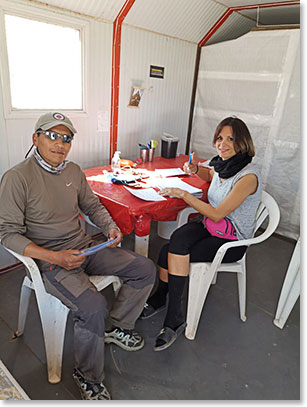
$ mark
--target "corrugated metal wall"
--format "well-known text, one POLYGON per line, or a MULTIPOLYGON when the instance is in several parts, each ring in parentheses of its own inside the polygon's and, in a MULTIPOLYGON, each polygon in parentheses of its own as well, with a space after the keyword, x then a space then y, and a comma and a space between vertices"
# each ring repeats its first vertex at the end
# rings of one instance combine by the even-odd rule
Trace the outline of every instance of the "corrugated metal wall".
POLYGON ((255 25, 254 21, 243 17, 239 13, 233 12, 224 23, 216 32, 206 43, 206 45, 212 45, 212 44, 230 40, 235 39, 246 33, 250 31, 251 28, 255 25))
POLYGON ((208 0, 154 0, 136 0, 131 10, 125 19, 125 23, 135 26, 144 28, 151 31, 186 40, 197 43, 201 40, 204 35, 226 10, 226 8, 214 1, 208 0))
MULTIPOLYGON (((153 138, 159 140, 164 131, 179 137, 178 151, 184 152, 186 139, 196 53, 196 45, 182 41, 131 28, 124 26, 122 33, 119 113, 118 148, 122 153, 122 157, 135 158, 138 154, 138 143, 145 143, 153 138), (132 85, 144 87, 145 90, 138 109, 127 107, 129 100, 132 85), (164 66, 164 79, 153 78, 149 77, 150 65, 164 66)), ((157 152, 160 156, 160 142, 157 152)))
POLYGON ((37 4, 41 3, 49 6, 56 7, 61 9, 70 10, 74 12, 80 13, 86 16, 90 16, 101 19, 105 19, 109 21, 109 22, 113 22, 123 5, 125 0, 74 0, 38 0, 37 4))

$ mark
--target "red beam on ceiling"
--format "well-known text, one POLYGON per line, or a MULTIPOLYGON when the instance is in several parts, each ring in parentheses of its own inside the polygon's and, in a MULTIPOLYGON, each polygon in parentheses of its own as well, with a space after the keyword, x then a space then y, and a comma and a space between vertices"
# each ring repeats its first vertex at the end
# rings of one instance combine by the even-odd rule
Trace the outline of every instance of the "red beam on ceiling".
POLYGON ((224 23, 233 12, 252 9, 262 8, 277 7, 286 6, 299 5, 301 1, 280 1, 282 2, 270 3, 258 4, 242 6, 238 7, 231 7, 226 10, 226 11, 219 19, 203 38, 198 44, 199 47, 202 47, 224 23))
POLYGON ((135 1, 136 0, 126 0, 126 1, 113 23, 113 30, 112 53, 112 70, 111 93, 111 106, 110 129, 110 142, 109 157, 109 161, 111 161, 113 155, 117 148, 118 129, 119 89, 120 67, 120 57, 121 35, 121 29, 122 23, 135 1))

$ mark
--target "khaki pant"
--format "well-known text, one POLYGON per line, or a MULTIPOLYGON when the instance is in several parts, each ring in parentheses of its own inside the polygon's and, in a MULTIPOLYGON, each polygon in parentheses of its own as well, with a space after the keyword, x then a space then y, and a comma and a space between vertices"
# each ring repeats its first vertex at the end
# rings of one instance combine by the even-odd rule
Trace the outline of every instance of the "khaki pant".
POLYGON ((87 257, 82 267, 68 271, 58 266, 40 261, 39 265, 42 272, 44 283, 47 291, 61 300, 71 310, 74 322, 74 348, 76 368, 88 382, 99 383, 104 379, 104 335, 106 318, 109 316, 113 325, 126 329, 133 329, 136 321, 140 314, 154 284, 156 273, 156 268, 153 262, 149 259, 131 251, 119 248, 106 248, 87 257), (89 280, 89 275, 114 275, 120 278, 123 284, 109 314, 105 297, 101 294, 89 280))

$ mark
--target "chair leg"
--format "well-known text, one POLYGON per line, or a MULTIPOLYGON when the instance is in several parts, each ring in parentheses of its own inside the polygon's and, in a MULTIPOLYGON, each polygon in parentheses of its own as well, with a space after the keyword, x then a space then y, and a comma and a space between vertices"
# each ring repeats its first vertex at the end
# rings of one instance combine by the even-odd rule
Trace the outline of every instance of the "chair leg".
POLYGON ((17 337, 22 335, 24 331, 25 324, 27 315, 31 292, 32 291, 31 284, 31 283, 28 277, 25 277, 21 288, 20 301, 19 305, 18 324, 17 331, 15 334, 17 337))
POLYGON ((216 272, 211 283, 212 285, 216 284, 217 278, 217 272, 216 272))
POLYGON ((115 296, 116 298, 122 285, 121 281, 118 279, 114 281, 113 282, 113 288, 115 296))
POLYGON ((46 298, 38 304, 40 313, 43 331, 45 345, 48 375, 48 381, 51 383, 57 383, 61 381, 61 377, 62 361, 64 340, 67 317, 69 309, 56 298, 48 294, 47 293, 48 298, 46 298))
POLYGON ((300 294, 300 276, 299 272, 298 272, 293 283, 291 288, 288 292, 287 295, 288 295, 286 300, 284 299, 282 303, 281 301, 278 305, 278 313, 276 313, 274 321, 273 321, 275 325, 281 329, 283 329, 284 326, 297 300, 300 294))
POLYGON ((241 272, 238 272, 237 275, 238 287, 239 303, 240 315, 240 319, 244 322, 247 320, 246 315, 246 269, 245 256, 242 260, 241 265, 241 272))
POLYGON ((195 263, 191 265, 189 281, 188 307, 187 314, 187 326, 185 331, 185 335, 188 339, 193 340, 195 339, 197 329, 203 306, 214 275, 210 267, 208 267, 206 263, 195 263))
POLYGON ((294 250, 283 284, 280 295, 274 321, 273 321, 276 326, 282 329, 288 317, 300 294, 300 239, 298 239, 297 243, 294 250))

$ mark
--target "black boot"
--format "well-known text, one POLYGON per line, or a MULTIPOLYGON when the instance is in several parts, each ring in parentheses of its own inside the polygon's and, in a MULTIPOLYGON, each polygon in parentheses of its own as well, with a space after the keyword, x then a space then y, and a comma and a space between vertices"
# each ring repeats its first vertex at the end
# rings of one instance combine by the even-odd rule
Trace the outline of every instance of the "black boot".
POLYGON ((168 283, 165 282, 161 280, 159 280, 159 282, 158 287, 156 291, 147 301, 147 303, 145 303, 144 308, 139 318, 142 319, 147 319, 160 312, 166 308, 166 299, 168 291, 168 283))
POLYGON ((181 304, 182 296, 184 289, 188 276, 178 276, 169 274, 169 300, 167 312, 163 327, 158 335, 154 349, 156 351, 164 350, 170 346, 184 330, 186 325, 184 316, 182 310, 181 304))
POLYGON ((181 303, 183 293, 188 276, 184 276, 172 275, 169 274, 169 301, 168 308, 164 323, 164 327, 168 327, 174 330, 183 323, 185 319, 183 315, 181 303))

